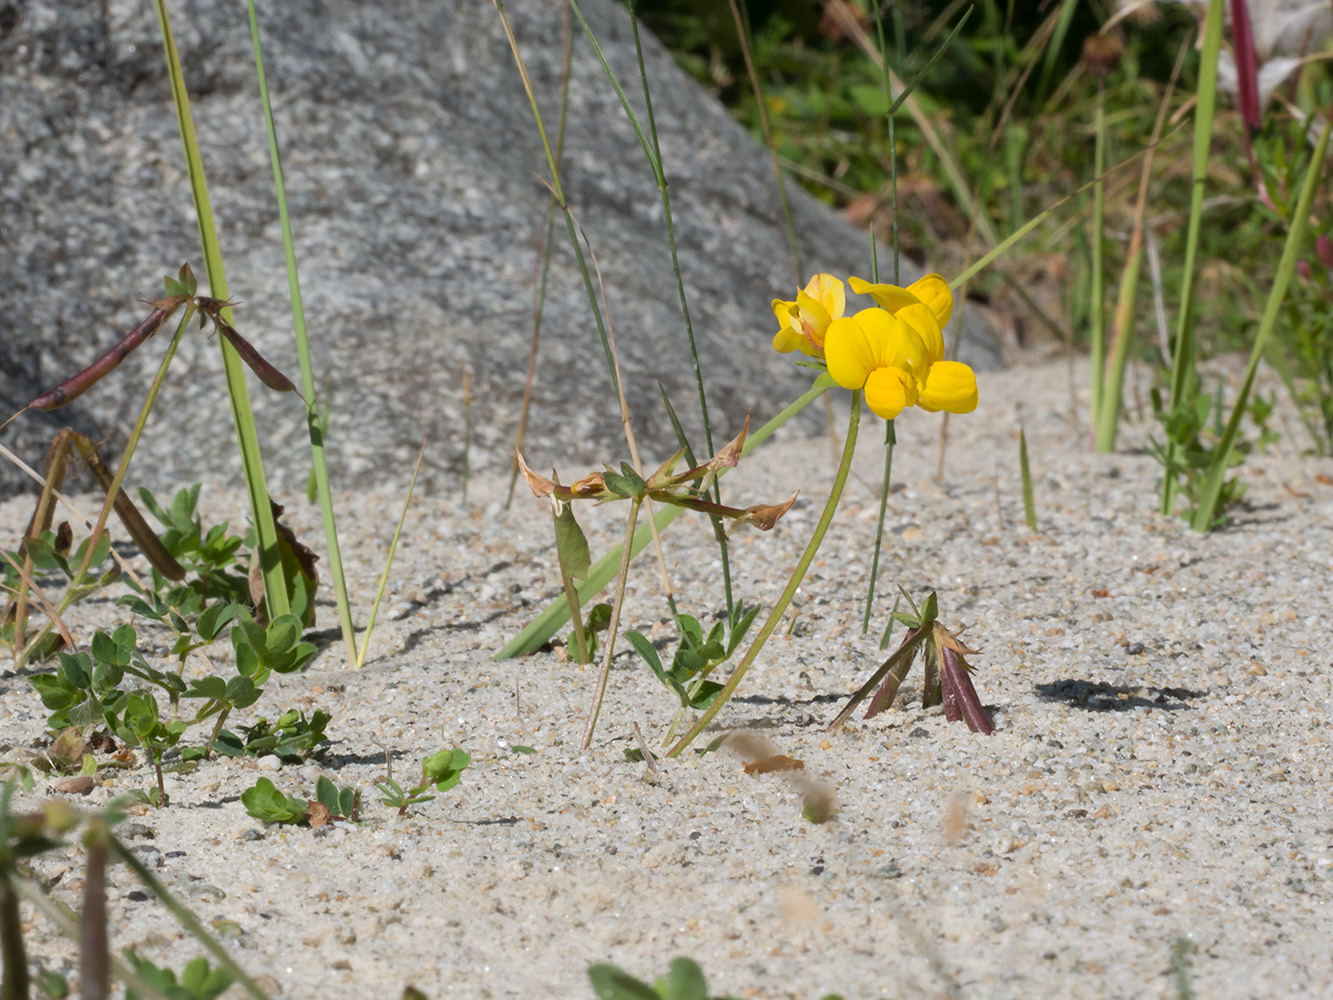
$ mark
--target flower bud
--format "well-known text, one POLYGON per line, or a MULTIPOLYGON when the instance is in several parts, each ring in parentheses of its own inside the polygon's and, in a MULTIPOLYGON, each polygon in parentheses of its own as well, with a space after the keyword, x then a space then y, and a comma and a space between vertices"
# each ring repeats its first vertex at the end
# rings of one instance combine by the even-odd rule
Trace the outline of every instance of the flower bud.
POLYGON ((1304 259, 1296 261, 1295 270, 1302 280, 1309 282, 1312 276, 1312 272, 1309 262, 1304 259))

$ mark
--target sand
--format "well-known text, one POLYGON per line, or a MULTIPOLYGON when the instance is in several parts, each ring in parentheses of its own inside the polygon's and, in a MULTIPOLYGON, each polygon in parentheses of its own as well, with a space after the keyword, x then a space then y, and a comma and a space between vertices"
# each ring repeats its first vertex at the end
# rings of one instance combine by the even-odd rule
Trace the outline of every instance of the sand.
MULTIPOLYGON (((1273 422, 1284 438, 1238 470, 1249 491, 1226 529, 1203 535, 1156 512, 1160 468, 1143 447, 1154 424, 1128 422, 1118 454, 1092 453, 1083 412, 1072 419, 1067 365, 1054 360, 981 377, 982 409, 951 422, 943 477, 936 479, 940 418, 914 412, 901 419, 873 629, 860 633, 882 464, 880 424, 867 420, 845 501, 794 607, 718 721, 758 733, 836 798, 837 816, 819 826, 802 817, 802 791, 783 773, 753 775, 727 750, 646 764, 627 761, 635 726, 658 749, 678 704, 631 651, 618 653, 593 747, 578 749, 595 670, 573 664, 561 642, 525 659, 494 662, 491 656, 560 590, 547 510, 522 492, 506 510, 504 475, 479 475, 459 494, 416 498, 366 669, 346 670, 330 600, 320 602, 319 656, 303 674, 277 678, 239 723, 294 707, 333 713, 324 757, 301 765, 222 759, 168 780, 172 805, 128 817, 130 843, 275 997, 399 997, 409 984, 431 997, 592 997, 587 965, 608 960, 649 981, 680 954, 700 962, 714 994, 744 997, 1259 997, 1333 995, 1333 783, 1328 583, 1333 576, 1333 462, 1301 456, 1307 440, 1289 412, 1273 422), (977 648, 975 683, 997 726, 985 737, 920 706, 919 667, 893 710, 829 734, 826 723, 882 659, 879 639, 899 583, 918 600, 936 589, 942 620, 977 648), (319 828, 266 826, 245 814, 239 793, 263 776, 288 793, 312 797, 319 775, 363 792, 363 821, 319 828), (456 745, 473 756, 459 786, 399 817, 373 791, 389 757, 400 780, 429 752, 456 745), (1024 525, 1016 439, 1021 424, 1032 455, 1038 531, 1024 525)), ((773 533, 738 533, 732 551, 738 594, 771 605, 820 512, 834 466, 831 442, 778 436, 725 480, 727 498, 741 506, 802 496, 773 533)), ((340 498, 349 584, 364 621, 407 471, 390 469, 383 492, 340 498)), ((178 967, 201 950, 121 867, 111 873, 112 942, 178 967)), ((663 536, 672 580, 685 611, 713 621, 722 602, 716 549, 705 523, 689 514, 663 536)), ((46 745, 45 712, 24 674, 0 676, 4 758, 46 745)), ((664 643, 672 634, 656 568, 648 554, 635 564, 624 623, 664 643)), ((56 898, 78 905, 82 850, 71 846, 33 864, 56 898)), ((68 973, 77 950, 27 909, 31 956, 68 973)), ((89 809, 153 780, 143 763, 70 801, 89 809)), ((581 512, 596 555, 618 540, 623 506, 581 512)), ((208 510, 243 524, 242 491, 206 484, 208 510)), ((118 620, 111 598, 96 597, 69 617, 80 630, 118 620)), ((14 546, 29 500, 0 505, 0 545, 14 546)), ((527 455, 534 468, 581 476, 557 455, 527 455)), ((318 540, 312 512, 296 511, 297 529, 318 540)), ((55 794, 39 775, 33 800, 55 794)))

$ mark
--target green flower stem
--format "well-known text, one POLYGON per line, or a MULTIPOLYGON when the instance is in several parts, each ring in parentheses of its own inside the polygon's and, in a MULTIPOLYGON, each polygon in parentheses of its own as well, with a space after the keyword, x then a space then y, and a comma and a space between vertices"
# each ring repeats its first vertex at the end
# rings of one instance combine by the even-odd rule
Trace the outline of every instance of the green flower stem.
POLYGON ((642 497, 634 497, 631 501, 624 541, 621 548, 621 558, 616 580, 615 597, 606 638, 602 665, 593 702, 580 746, 585 751, 590 745, 603 699, 614 652, 620 616, 624 601, 624 596, 629 566, 632 560, 634 534, 642 497))
POLYGON ((894 420, 887 420, 885 430, 885 459, 875 541, 863 622, 862 635, 867 633, 872 614, 883 534, 887 501, 889 495, 893 454, 896 441, 894 420))
POLYGON ((732 695, 786 612, 824 538, 838 505, 848 477, 857 439, 862 405, 862 391, 853 392, 843 452, 836 476, 819 521, 781 596, 743 658, 729 677, 726 684, 706 711, 668 752, 667 757, 677 757, 711 722, 732 695))

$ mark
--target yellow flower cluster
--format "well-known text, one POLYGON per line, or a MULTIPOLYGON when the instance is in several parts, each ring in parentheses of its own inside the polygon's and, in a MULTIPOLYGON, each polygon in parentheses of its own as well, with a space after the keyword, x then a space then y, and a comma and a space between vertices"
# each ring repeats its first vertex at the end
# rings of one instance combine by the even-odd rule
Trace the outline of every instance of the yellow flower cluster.
POLYGON ((781 328, 772 340, 774 349, 785 354, 797 350, 810 357, 823 358, 834 381, 847 389, 864 389, 867 405, 880 417, 893 420, 906 406, 961 414, 971 412, 979 404, 975 373, 965 364, 944 359, 943 328, 952 316, 953 300, 947 283, 939 274, 929 274, 905 288, 887 284, 872 284, 854 276, 849 279, 853 292, 870 296, 878 306, 845 317, 846 295, 842 281, 828 274, 815 275, 794 301, 773 300, 773 309, 781 328))

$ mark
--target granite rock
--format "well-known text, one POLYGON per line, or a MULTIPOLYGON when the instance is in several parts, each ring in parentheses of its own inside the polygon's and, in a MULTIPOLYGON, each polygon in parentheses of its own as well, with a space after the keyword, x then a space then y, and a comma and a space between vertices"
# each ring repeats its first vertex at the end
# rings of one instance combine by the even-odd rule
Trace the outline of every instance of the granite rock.
MULTIPOLYGON (((545 156, 496 10, 490 2, 293 0, 260 8, 267 74, 276 113, 319 391, 331 410, 329 439, 335 476, 344 488, 405 475, 424 431, 431 435, 424 480, 439 489, 457 481, 465 447, 464 371, 471 382, 471 468, 500 468, 510 462, 533 329, 534 293, 548 200, 545 156)), ((160 293, 162 277, 189 260, 203 281, 202 259, 156 18, 144 0, 15 0, 0 3, 0 375, 0 406, 6 414, 90 361, 146 313, 139 298, 160 293)), ((643 40, 686 285, 715 427, 724 441, 746 417, 767 418, 803 390, 809 375, 769 350, 771 297, 792 295, 796 276, 781 226, 768 154, 645 33, 643 40)), ((697 443, 703 435, 657 187, 633 133, 584 36, 575 34, 563 179, 570 204, 600 267, 636 430, 647 461, 675 449, 656 386, 663 383, 697 443)), ((190 0, 169 6, 191 96, 239 330, 295 379, 297 366, 282 248, 245 7, 234 0, 190 0)), ((602 348, 563 224, 557 217, 526 453, 532 464, 580 473, 588 462, 625 457, 623 434, 602 348)), ((240 473, 217 345, 201 331, 183 342, 130 479, 161 488, 201 479, 231 482, 240 473)), ((63 411, 25 414, 0 439, 35 463, 55 429, 68 425, 117 446, 132 423, 166 338, 160 334, 99 387, 63 411)), ((562 60, 560 3, 520 0, 507 6, 549 129, 557 121, 562 60)), ((793 185, 789 188, 805 271, 865 272, 866 237, 793 185)), ((303 485, 309 463, 302 403, 250 385, 274 492, 303 485)), ((640 95, 628 12, 610 0, 585 0, 584 10, 625 90, 640 95)), ((999 353, 984 329, 963 333, 961 356, 981 368, 999 365, 999 353)), ((22 481, 8 464, 0 468, 0 488, 22 481)))

